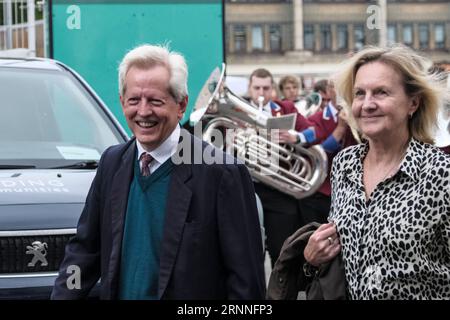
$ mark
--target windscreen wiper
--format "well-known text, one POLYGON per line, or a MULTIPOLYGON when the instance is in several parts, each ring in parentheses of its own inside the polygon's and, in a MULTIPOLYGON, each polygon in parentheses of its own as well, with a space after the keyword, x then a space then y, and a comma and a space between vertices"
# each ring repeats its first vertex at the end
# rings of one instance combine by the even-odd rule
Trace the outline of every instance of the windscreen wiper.
POLYGON ((90 161, 82 161, 70 164, 70 165, 59 166, 50 168, 51 169, 96 169, 98 166, 98 161, 92 160, 88 160, 90 161))
POLYGON ((0 170, 3 169, 29 169, 36 168, 36 166, 34 165, 20 165, 0 164, 0 170))

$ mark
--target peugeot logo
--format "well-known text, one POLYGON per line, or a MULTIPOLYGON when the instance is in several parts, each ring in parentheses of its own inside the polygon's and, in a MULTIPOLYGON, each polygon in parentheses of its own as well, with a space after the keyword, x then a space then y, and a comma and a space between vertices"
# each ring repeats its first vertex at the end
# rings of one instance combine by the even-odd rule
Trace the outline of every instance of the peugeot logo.
POLYGON ((28 263, 27 267, 34 267, 39 260, 41 262, 41 266, 45 266, 49 265, 45 257, 47 254, 47 250, 48 246, 46 242, 42 243, 39 241, 33 241, 32 246, 28 246, 26 247, 27 249, 26 254, 33 254, 33 256, 32 260, 28 263))

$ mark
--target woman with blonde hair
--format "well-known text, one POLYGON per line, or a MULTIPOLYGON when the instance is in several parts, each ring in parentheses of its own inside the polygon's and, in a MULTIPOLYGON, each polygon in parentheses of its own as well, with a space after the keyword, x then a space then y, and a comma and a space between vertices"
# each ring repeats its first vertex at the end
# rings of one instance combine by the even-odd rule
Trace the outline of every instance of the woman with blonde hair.
POLYGON ((341 253, 344 262, 347 291, 349 299, 450 299, 450 157, 433 145, 433 134, 440 106, 448 100, 448 93, 440 76, 428 73, 428 61, 406 46, 397 45, 390 48, 368 47, 351 57, 338 78, 337 85, 338 91, 348 106, 358 128, 365 138, 363 143, 345 149, 335 157, 331 173, 332 191, 332 204, 328 223, 321 225, 310 238, 303 253, 310 269, 317 268, 341 253))

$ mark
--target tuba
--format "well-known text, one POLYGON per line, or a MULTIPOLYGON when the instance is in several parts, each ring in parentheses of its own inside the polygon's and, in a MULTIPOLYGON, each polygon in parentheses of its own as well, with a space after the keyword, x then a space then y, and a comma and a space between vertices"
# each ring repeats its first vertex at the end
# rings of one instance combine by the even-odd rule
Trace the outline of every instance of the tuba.
POLYGON ((190 118, 190 124, 194 127, 198 122, 203 124, 202 139, 234 156, 244 162, 253 178, 275 189, 299 199, 312 195, 321 185, 327 176, 327 157, 321 145, 315 145, 308 148, 287 144, 280 145, 271 138, 272 129, 278 129, 274 124, 287 122, 294 126, 296 115, 292 114, 279 119, 270 117, 233 93, 225 84, 225 64, 223 64, 221 73, 217 67, 213 72, 201 90, 190 118), (227 137, 224 139, 217 139, 219 135, 227 137))

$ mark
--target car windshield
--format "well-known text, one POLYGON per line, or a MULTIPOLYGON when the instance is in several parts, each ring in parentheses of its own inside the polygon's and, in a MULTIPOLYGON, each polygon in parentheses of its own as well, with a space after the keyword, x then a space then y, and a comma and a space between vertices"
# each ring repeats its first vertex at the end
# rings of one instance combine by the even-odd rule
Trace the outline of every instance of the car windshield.
POLYGON ((124 141, 118 130, 89 93, 70 73, 52 70, 45 70, 26 68, 1 68, 0 76, 0 169, 15 168, 52 168, 56 167, 93 168, 92 163, 100 159, 100 155, 107 147, 124 141))

